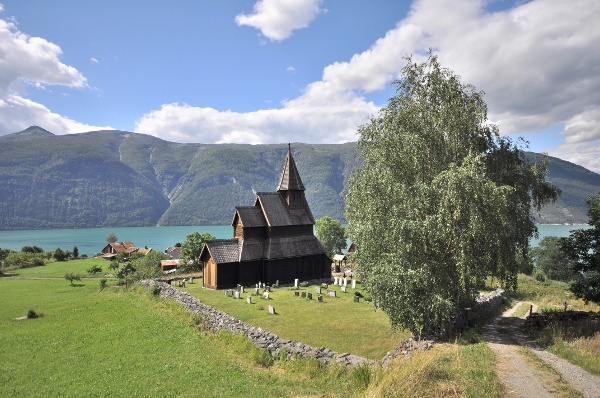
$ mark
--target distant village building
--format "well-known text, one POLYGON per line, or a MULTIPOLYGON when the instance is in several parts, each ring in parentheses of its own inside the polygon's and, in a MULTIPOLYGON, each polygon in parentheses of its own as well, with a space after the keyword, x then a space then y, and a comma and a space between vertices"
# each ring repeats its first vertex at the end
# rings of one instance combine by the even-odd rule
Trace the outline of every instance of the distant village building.
POLYGON ((178 259, 180 258, 181 250, 181 246, 169 246, 165 251, 165 253, 169 256, 174 259, 178 259))
POLYGON ((125 241, 123 242, 118 242, 108 243, 102 250, 102 257, 107 259, 111 259, 116 258, 116 255, 120 252, 126 252, 128 257, 133 253, 139 250, 131 241, 125 241))
POLYGON ((234 239, 207 241, 199 259, 204 262, 203 273, 203 283, 205 287, 216 289, 234 287, 239 284, 248 286, 261 282, 271 284, 276 283, 293 283, 295 279, 305 280, 331 278, 331 261, 325 249, 314 235, 313 228, 315 221, 305 197, 305 190, 288 145, 288 152, 277 192, 257 193, 254 206, 239 206, 235 208, 232 224, 234 231, 234 239))

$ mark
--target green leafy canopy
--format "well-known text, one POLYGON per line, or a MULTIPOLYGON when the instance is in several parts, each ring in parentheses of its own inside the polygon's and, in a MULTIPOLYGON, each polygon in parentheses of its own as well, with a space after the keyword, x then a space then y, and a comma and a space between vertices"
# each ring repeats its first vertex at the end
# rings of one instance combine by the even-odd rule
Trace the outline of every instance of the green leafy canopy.
POLYGON ((474 298, 473 285, 490 276, 497 278, 508 288, 516 288, 518 267, 527 260, 528 238, 537 232, 531 206, 538 210, 546 203, 559 197, 559 190, 545 181, 546 164, 528 164, 522 149, 508 138, 499 136, 497 127, 487 122, 487 107, 480 92, 470 85, 463 84, 453 72, 441 67, 436 57, 430 53, 427 63, 417 64, 409 58, 397 86, 396 96, 367 124, 359 128, 359 148, 364 161, 362 168, 352 176, 347 197, 348 233, 357 248, 355 257, 366 286, 375 301, 390 317, 393 326, 408 328, 415 333, 445 333, 459 308, 472 304, 474 298))

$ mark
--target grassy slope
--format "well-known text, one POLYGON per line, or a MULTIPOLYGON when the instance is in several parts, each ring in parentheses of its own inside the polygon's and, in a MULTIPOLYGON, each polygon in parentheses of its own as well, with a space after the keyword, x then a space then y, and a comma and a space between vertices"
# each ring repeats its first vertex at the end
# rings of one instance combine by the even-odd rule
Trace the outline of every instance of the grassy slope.
POLYGON ((0 344, 0 396, 237 396, 241 395, 262 396, 286 396, 335 390, 333 381, 322 377, 311 378, 300 377, 290 372, 258 369, 248 359, 231 353, 229 348, 218 340, 198 332, 187 323, 177 307, 152 298, 146 294, 100 292, 96 283, 85 281, 81 287, 70 287, 66 280, 40 280, 0 278, 0 333, 3 337, 0 344), (29 308, 45 314, 40 319, 17 321, 12 319, 26 314, 29 308))

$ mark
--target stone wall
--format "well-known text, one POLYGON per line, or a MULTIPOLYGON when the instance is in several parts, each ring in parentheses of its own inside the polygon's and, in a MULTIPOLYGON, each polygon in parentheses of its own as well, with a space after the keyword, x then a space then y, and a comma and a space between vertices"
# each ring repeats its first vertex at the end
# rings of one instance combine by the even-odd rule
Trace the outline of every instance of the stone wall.
MULTIPOLYGON (((435 343, 431 340, 422 340, 418 341, 411 338, 401 341, 398 347, 384 356, 381 360, 376 362, 372 360, 347 353, 339 353, 324 347, 317 348, 296 341, 283 339, 272 333, 246 323, 224 312, 203 303, 188 293, 179 290, 163 282, 158 282, 161 296, 168 299, 174 300, 182 305, 188 312, 197 314, 203 319, 205 327, 214 332, 224 330, 234 333, 244 334, 249 340, 260 348, 268 350, 274 358, 279 357, 280 350, 285 349, 288 355, 295 357, 311 357, 326 363, 335 363, 347 366, 354 366, 362 364, 373 364, 377 363, 385 365, 396 358, 410 356, 413 351, 431 349, 435 343)), ((457 319, 457 325, 463 325, 488 312, 500 305, 505 294, 504 290, 497 290, 489 294, 478 298, 477 303, 473 309, 469 309, 465 314, 457 319)), ((144 280, 137 282, 147 288, 156 282, 152 280, 144 280)))

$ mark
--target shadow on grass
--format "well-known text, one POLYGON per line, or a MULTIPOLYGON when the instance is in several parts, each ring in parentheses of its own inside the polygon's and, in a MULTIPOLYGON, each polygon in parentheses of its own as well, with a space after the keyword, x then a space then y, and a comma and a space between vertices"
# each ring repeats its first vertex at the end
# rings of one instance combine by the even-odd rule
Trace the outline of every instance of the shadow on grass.
POLYGON ((86 285, 84 284, 80 283, 82 284, 72 284, 69 286, 74 287, 83 287, 86 285))

